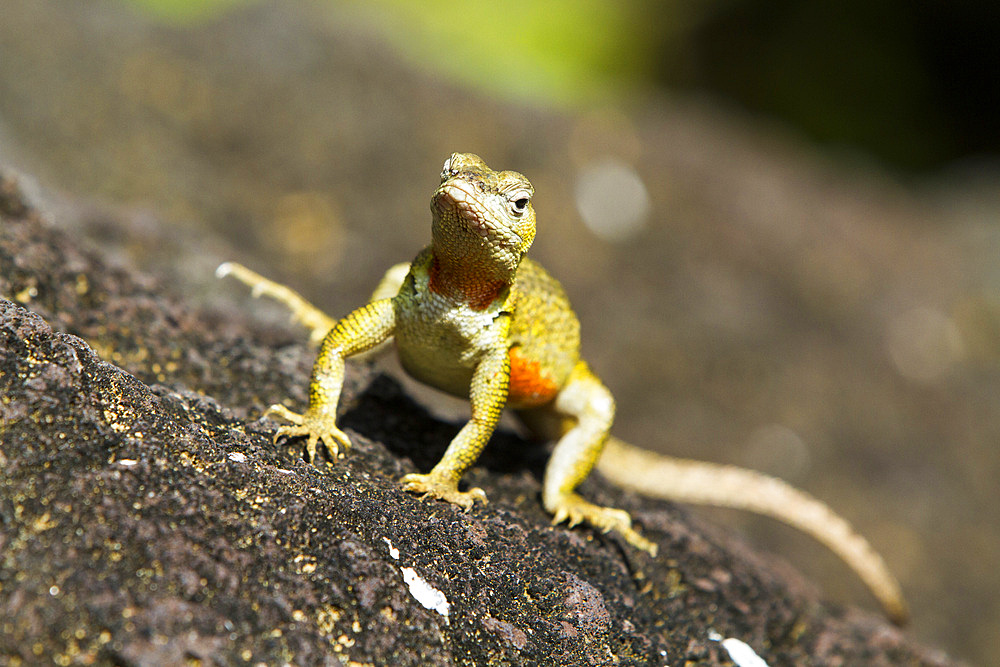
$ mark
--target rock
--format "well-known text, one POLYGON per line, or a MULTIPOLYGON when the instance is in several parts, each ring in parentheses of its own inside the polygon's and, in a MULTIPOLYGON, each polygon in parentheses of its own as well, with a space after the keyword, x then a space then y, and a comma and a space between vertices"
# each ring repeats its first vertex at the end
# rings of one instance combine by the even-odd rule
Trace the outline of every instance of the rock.
POLYGON ((429 469, 460 425, 438 422, 408 397, 394 380, 361 363, 350 366, 341 422, 355 443, 349 455, 329 466, 304 463, 299 442, 272 443, 274 424, 260 418, 261 407, 282 400, 301 407, 313 354, 304 337, 256 324, 251 311, 237 317, 200 307, 134 268, 111 265, 97 250, 53 227, 21 193, 16 178, 6 173, 0 181, 0 613, 0 656, 7 663, 162 665, 196 660, 211 664, 574 665, 729 664, 725 638, 742 640, 769 664, 952 664, 943 654, 917 645, 873 613, 830 608, 788 567, 752 553, 742 543, 670 506, 625 495, 598 478, 583 485, 586 496, 630 510, 661 552, 654 560, 616 539, 582 528, 551 527, 538 499, 545 450, 508 432, 499 432, 469 481, 487 490, 491 503, 468 512, 401 492, 396 480, 404 473, 429 469))

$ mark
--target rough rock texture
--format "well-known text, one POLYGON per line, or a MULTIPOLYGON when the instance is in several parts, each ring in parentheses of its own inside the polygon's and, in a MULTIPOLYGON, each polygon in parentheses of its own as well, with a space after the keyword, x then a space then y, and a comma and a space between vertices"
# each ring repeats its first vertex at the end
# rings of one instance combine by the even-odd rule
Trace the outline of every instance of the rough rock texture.
POLYGON ((545 450, 505 432, 498 434, 469 481, 486 489, 492 503, 469 512, 402 493, 394 480, 409 471, 429 469, 459 425, 436 421, 404 394, 394 380, 354 363, 344 393, 342 423, 356 444, 347 459, 320 469, 302 462, 296 442, 272 444, 273 423, 259 419, 260 407, 282 399, 301 406, 312 355, 302 335, 271 329, 184 303, 156 280, 126 267, 112 267, 98 252, 53 227, 28 203, 9 174, 0 181, 0 646, 0 661, 11 663, 163 665, 198 659, 208 664, 576 665, 729 664, 718 635, 744 640, 770 664, 951 664, 944 655, 909 642, 905 634, 870 613, 829 609, 791 569, 753 555, 741 544, 668 505, 625 496, 597 478, 584 485, 586 495, 630 510, 662 551, 656 560, 588 529, 551 528, 537 498, 545 450), (404 567, 445 596, 450 615, 421 606, 404 579, 404 567))

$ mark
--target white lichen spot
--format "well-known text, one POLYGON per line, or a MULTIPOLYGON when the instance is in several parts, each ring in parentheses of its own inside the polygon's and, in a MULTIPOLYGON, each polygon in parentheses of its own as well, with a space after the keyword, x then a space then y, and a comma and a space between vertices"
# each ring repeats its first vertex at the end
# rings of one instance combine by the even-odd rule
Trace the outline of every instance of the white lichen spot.
POLYGON ((708 634, 709 640, 720 642, 723 647, 728 653, 730 658, 737 667, 769 667, 767 663, 747 644, 739 639, 731 638, 723 638, 721 634, 711 629, 708 634))
POLYGON ((403 566, 402 570, 404 581, 407 585, 412 596, 425 608, 435 611, 447 619, 450 613, 450 605, 444 593, 433 587, 419 575, 413 568, 403 566))
POLYGON ((399 560, 399 551, 393 545, 391 541, 386 537, 382 537, 388 546, 389 553, 391 557, 395 560, 399 560))
POLYGON ((138 461, 134 459, 130 459, 126 458, 127 459, 121 459, 117 461, 118 464, 125 467, 131 467, 137 465, 138 461))
POLYGON ((731 637, 723 639, 721 635, 714 630, 708 630, 708 638, 715 642, 720 642, 726 651, 736 667, 768 667, 768 664, 747 643, 731 637))
POLYGON ((727 638, 722 641, 722 646, 726 649, 734 663, 739 667, 768 667, 766 661, 756 654, 754 650, 747 644, 735 638, 727 638))
POLYGON ((230 452, 228 455, 228 459, 235 462, 242 463, 246 461, 246 455, 240 452, 230 452))

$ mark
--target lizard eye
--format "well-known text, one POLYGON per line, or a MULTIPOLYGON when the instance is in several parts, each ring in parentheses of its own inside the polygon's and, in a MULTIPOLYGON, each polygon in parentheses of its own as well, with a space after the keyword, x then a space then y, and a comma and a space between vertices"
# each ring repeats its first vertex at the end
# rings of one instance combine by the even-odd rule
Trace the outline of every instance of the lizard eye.
POLYGON ((522 194, 524 193, 520 193, 510 200, 509 199, 510 210, 513 215, 517 217, 522 217, 527 208, 530 199, 522 194))

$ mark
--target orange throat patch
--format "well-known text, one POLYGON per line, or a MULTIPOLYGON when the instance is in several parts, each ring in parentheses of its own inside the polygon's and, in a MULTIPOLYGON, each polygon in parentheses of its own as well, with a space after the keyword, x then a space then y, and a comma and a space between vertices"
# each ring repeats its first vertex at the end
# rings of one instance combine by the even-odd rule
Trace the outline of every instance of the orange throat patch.
POLYGON ((444 296, 453 296, 457 294, 474 310, 479 311, 484 310, 499 297, 508 284, 504 281, 466 281, 444 278, 438 259, 435 257, 430 267, 428 277, 428 288, 431 292, 444 296))

